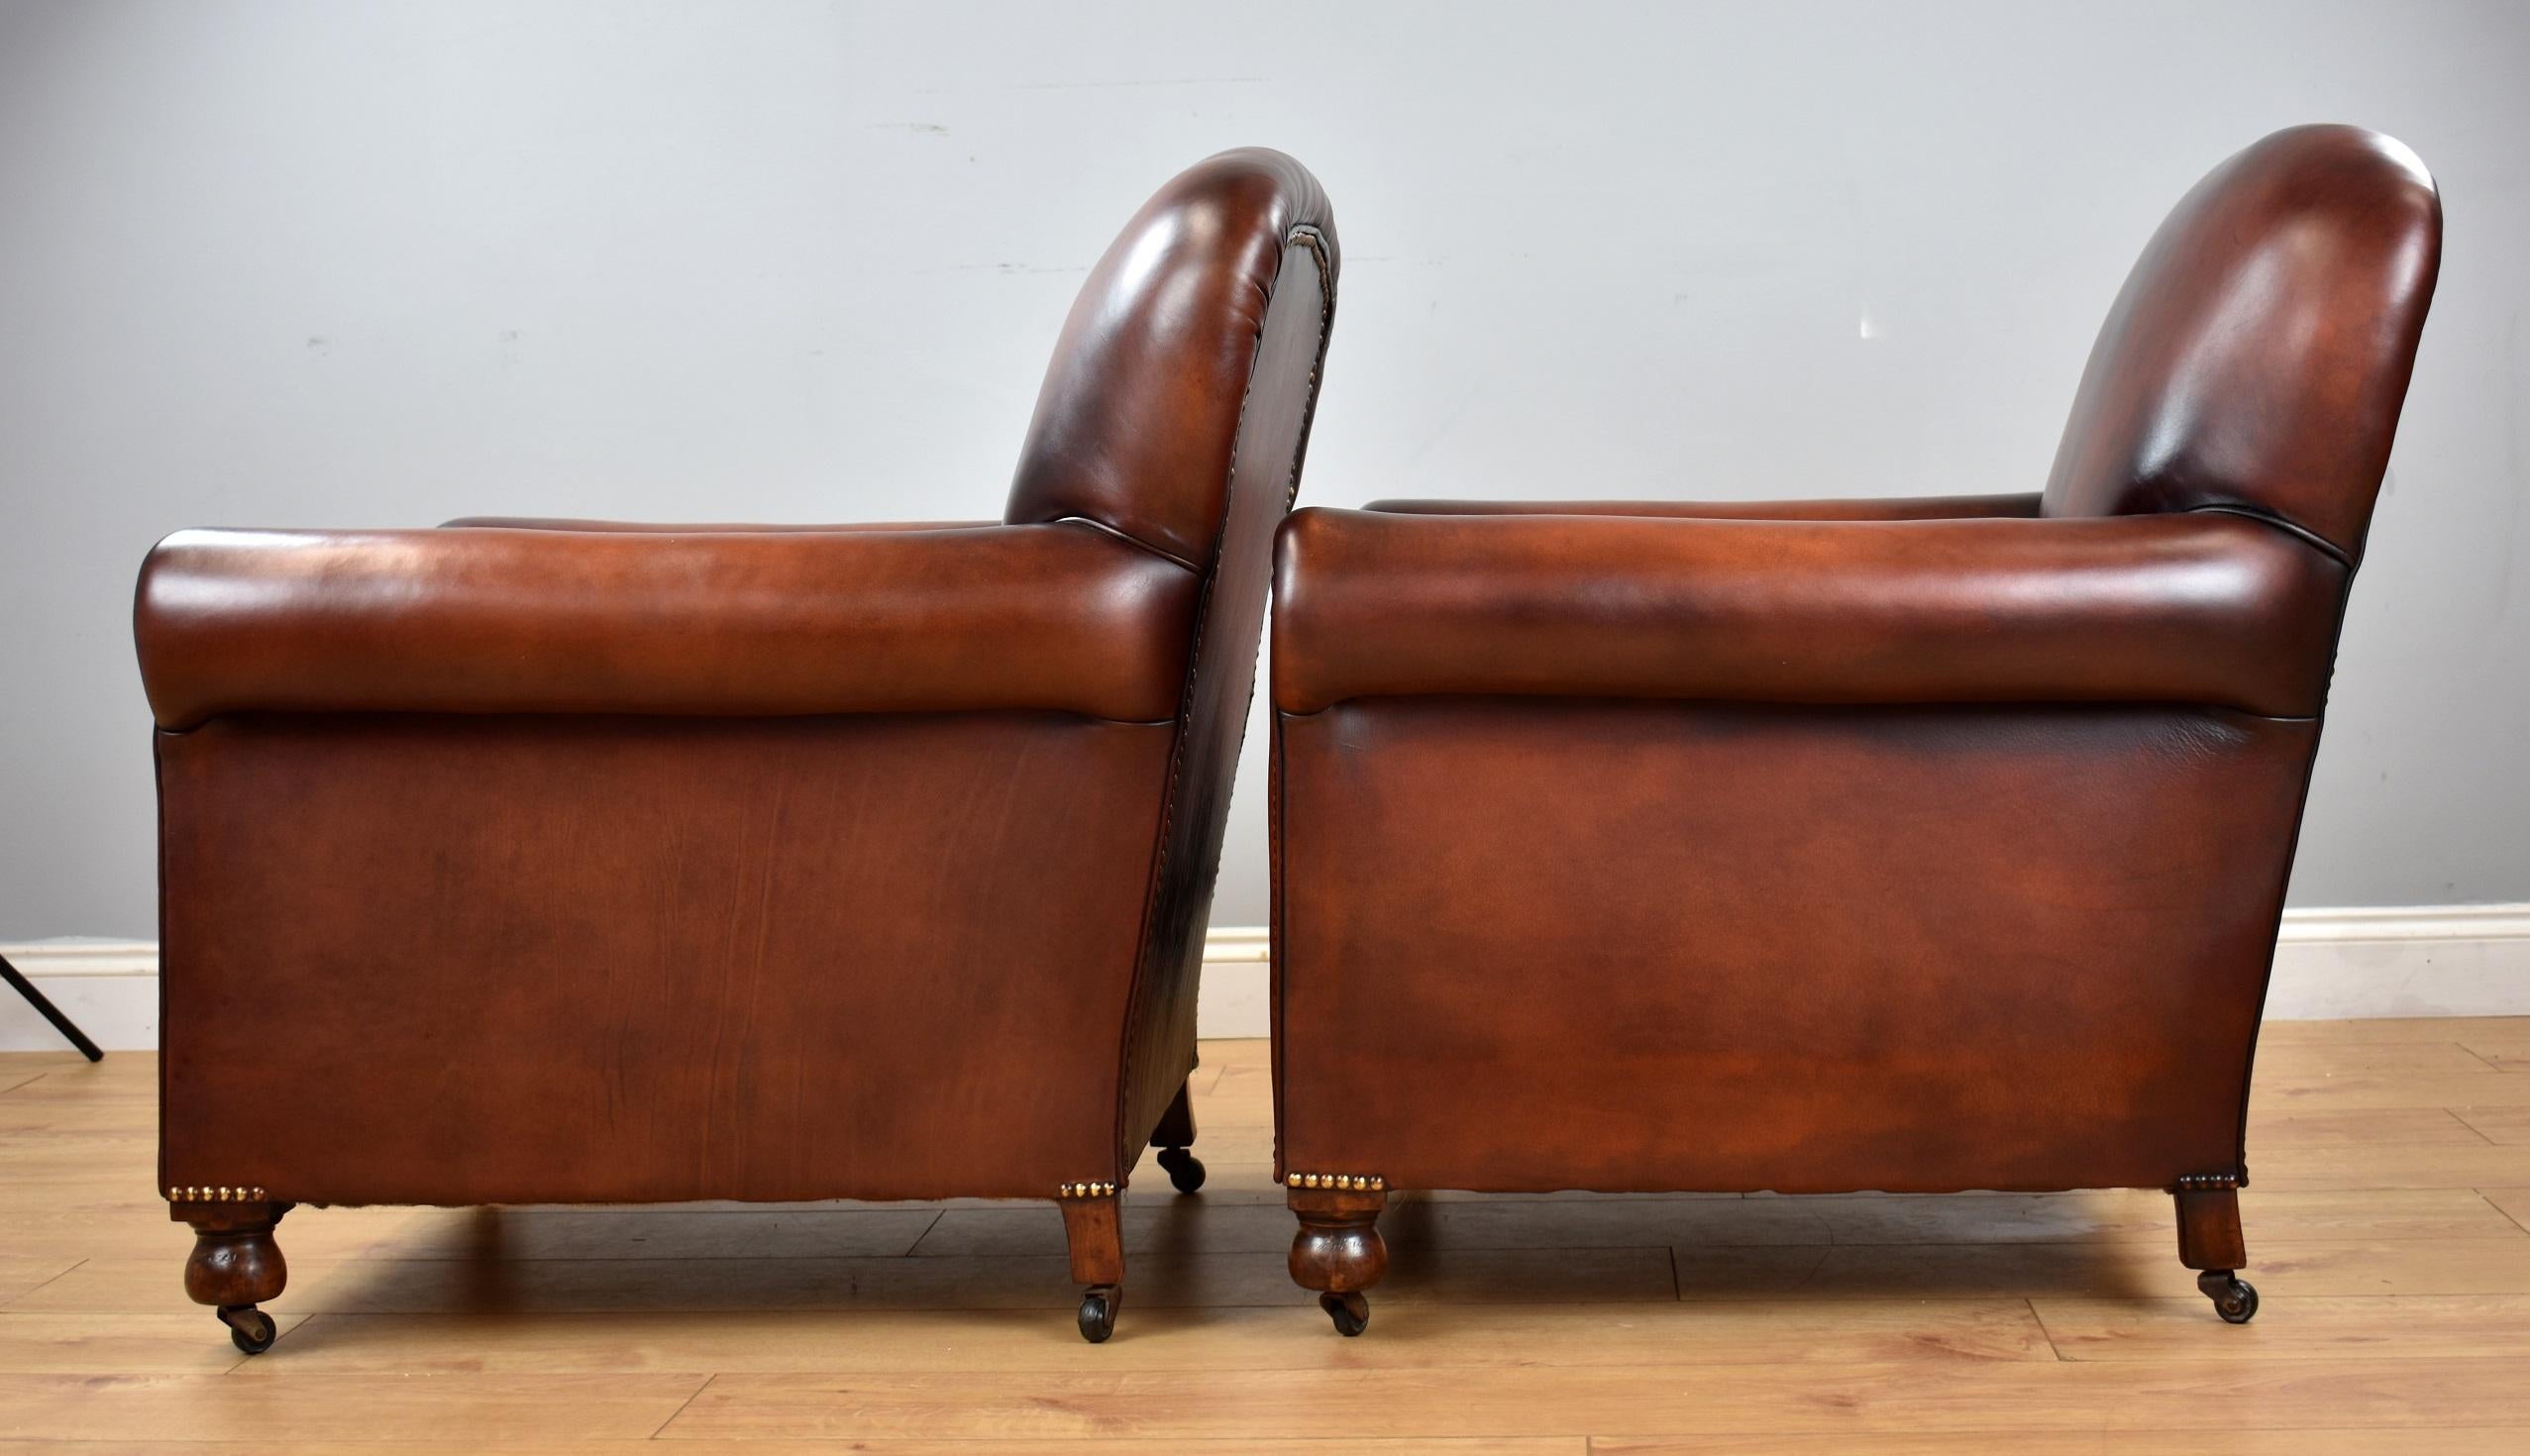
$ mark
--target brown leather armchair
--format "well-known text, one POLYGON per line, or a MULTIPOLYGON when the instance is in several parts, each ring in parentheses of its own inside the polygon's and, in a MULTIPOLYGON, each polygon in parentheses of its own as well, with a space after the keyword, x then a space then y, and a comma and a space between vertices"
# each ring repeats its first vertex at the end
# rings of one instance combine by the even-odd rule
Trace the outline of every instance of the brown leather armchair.
POLYGON ((1336 294, 1337 245, 1323 192, 1291 157, 1249 150, 1213 156, 1163 187, 1094 268, 1059 340, 1001 524, 655 527, 484 518, 417 532, 179 532, 153 552, 139 581, 136 640, 158 730, 163 956, 161 1183, 173 1215, 199 1233, 184 1282, 251 1353, 268 1344, 285 1271, 272 1228, 292 1205, 1043 1197, 1060 1201, 1089 1339, 1111 1331, 1123 1274, 1116 1199, 1147 1142, 1183 1191, 1201 1184, 1186 1096, 1202 941, 1262 626, 1272 533, 1295 493, 1336 294))
POLYGON ((2278 133, 2224 163, 2185 199, 2152 242, 2109 316, 2043 495, 1739 504, 1392 502, 1361 512, 1304 510, 1281 529, 1274 623, 1277 1167, 1301 1225, 1291 1269, 1351 1334, 1387 1259, 1374 1223, 1390 1189, 1840 1192, 2161 1188, 2176 1194, 2181 1258, 2227 1320, 2253 1314, 2237 1205, 2251 1058, 2348 584, 2360 556, 2439 263, 2436 190, 2411 152, 2362 130, 2318 126, 2278 133))

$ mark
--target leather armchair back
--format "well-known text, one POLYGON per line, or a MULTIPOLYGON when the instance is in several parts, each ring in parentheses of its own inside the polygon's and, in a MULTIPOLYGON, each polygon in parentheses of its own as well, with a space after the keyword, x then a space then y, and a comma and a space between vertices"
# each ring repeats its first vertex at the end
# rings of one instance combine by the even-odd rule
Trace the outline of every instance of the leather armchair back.
POLYGON ((1172 179, 1144 206, 1093 269, 1059 338, 1018 466, 1005 518, 1011 523, 1085 519, 1182 565, 1204 578, 1123 1044, 1119 1159, 1127 1166, 1192 1063, 1203 935, 1215 884, 1231 783, 1254 683, 1275 530, 1297 489, 1336 295, 1338 252, 1328 201, 1316 179, 1292 157, 1258 148, 1219 154, 1172 179))
POLYGON ((2438 271, 2442 223, 2437 189, 2418 156, 2396 141, 2356 127, 2306 126, 2274 133, 2219 165, 2169 215, 2127 279, 2091 355, 2044 495, 2043 515, 2085 516, 2223 509, 2278 521, 2350 562, 2360 557, 2438 271))
POLYGON ((1203 572, 1212 568, 1232 494, 1231 466, 1251 388, 1272 383, 1255 375, 1263 324, 1286 278, 1286 255, 1306 241, 1318 260, 1318 279, 1302 279, 1303 291, 1332 299, 1336 249, 1327 201, 1316 179, 1293 158, 1264 149, 1241 149, 1210 157, 1171 180, 1138 212, 1093 269, 1067 320, 1045 378, 1014 479, 1005 519, 1012 524, 1085 518, 1203 572))

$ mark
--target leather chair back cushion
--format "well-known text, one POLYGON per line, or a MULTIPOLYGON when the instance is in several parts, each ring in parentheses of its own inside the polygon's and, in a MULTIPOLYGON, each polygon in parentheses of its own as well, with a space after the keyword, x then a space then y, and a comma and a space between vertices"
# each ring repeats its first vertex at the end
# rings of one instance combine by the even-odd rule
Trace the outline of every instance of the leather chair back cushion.
POLYGON ((2352 560, 2361 554, 2437 275, 2441 242, 2440 201, 2420 159, 2397 142, 2354 127, 2316 126, 2277 132, 2227 160, 2194 188, 2160 228, 2126 281, 2089 359, 2043 500, 2047 516, 2230 508, 2282 520, 2352 560))

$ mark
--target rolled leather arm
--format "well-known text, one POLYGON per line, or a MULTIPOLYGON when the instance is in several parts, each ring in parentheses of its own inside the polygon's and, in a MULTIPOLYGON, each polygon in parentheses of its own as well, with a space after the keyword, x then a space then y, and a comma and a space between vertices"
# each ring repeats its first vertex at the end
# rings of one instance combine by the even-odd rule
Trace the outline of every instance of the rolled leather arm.
POLYGON ((2318 711, 2344 575, 2339 563, 2277 528, 2216 513, 2077 519, 1845 522, 1414 515, 1306 509, 1287 520, 1278 541, 1273 684, 1278 708, 1304 714, 1358 697, 1465 694, 1642 697, 1823 704, 2104 701, 2188 702, 2282 717, 2318 711))
POLYGON ((678 523, 639 522, 544 517, 473 516, 457 518, 443 523, 444 528, 472 528, 662 534, 894 532, 980 529, 998 523, 986 521, 936 522, 885 522, 834 524, 678 523))
POLYGON ((158 725, 178 731, 231 712, 635 713, 732 716, 1012 709, 1058 710, 1126 721, 1165 721, 1178 711, 1199 580, 1189 572, 1093 528, 1052 523, 928 532, 648 534, 486 529, 361 532, 184 531, 161 542, 142 569, 135 628, 145 685, 158 725))
POLYGON ((1849 521, 2036 517, 2040 513, 2040 492, 2011 494, 1749 501, 1513 500, 1395 499, 1372 501, 1365 509, 1382 512, 1438 515, 1572 515, 1709 519, 1849 521))

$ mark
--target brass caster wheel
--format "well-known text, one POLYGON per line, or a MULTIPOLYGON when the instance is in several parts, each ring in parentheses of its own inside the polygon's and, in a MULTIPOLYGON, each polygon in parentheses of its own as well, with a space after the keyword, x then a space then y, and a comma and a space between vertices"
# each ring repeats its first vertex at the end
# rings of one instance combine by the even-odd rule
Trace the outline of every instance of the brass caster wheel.
POLYGON ((1190 1195, 1200 1191, 1206 1180, 1206 1166, 1186 1148, 1170 1147, 1160 1150, 1157 1160, 1179 1193, 1190 1195))
POLYGON ((232 1340, 238 1350, 251 1357, 267 1351, 276 1338, 276 1327, 271 1317, 253 1305, 221 1306, 217 1315, 230 1329, 232 1340))
POLYGON ((2220 1317, 2228 1323, 2245 1324, 2255 1317, 2259 1307, 2259 1296, 2254 1286, 2237 1278, 2233 1271, 2211 1271, 2199 1275, 2198 1288, 2213 1302, 2220 1317))
POLYGON ((1119 1301, 1111 1287, 1095 1287, 1086 1292, 1078 1310, 1078 1327, 1083 1338, 1093 1344, 1107 1342, 1113 1330, 1119 1301))
POLYGON ((1348 1338, 1360 1335, 1366 1328, 1369 1321, 1369 1309, 1366 1297, 1358 1292, 1339 1294, 1325 1293, 1318 1297, 1319 1305, 1329 1316, 1338 1332, 1348 1338))

